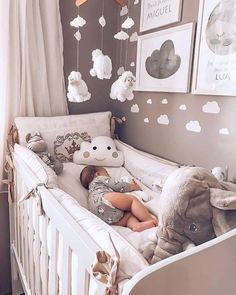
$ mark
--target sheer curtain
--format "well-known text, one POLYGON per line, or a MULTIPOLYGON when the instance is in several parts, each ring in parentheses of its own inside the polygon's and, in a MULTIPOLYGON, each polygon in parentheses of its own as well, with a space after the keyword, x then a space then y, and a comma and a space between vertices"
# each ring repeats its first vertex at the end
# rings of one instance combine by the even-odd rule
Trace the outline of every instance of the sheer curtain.
MULTIPOLYGON (((2 178, 2 169, 4 161, 4 151, 7 132, 14 119, 15 116, 46 116, 65 115, 68 113, 65 90, 63 67, 63 41, 59 7, 59 0, 0 0, 0 181, 2 178)), ((3 189, 0 183, 0 191, 3 189)))

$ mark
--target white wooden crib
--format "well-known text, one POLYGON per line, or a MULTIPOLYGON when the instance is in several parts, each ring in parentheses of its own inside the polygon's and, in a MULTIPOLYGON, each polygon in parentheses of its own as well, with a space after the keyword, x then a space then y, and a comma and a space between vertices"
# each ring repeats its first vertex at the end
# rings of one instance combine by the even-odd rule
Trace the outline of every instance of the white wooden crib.
MULTIPOLYGON (((103 294, 103 291, 92 291, 91 267, 97 251, 102 250, 96 242, 74 219, 55 198, 55 190, 40 184, 40 180, 34 172, 12 151, 12 166, 14 173, 14 195, 10 204, 10 228, 12 279, 12 295, 19 295, 23 290, 26 295, 68 295, 72 294, 71 274, 72 252, 79 258, 79 268, 77 274, 77 279, 79 283, 79 295, 103 294), (59 235, 63 242, 62 271, 59 279, 57 270, 59 235), (30 198, 23 202, 18 202, 34 187, 30 198), (49 256, 48 249, 49 240, 52 241, 49 256), (43 215, 37 214, 39 208, 43 209, 43 215), (50 223, 50 231, 47 229, 50 223)), ((208 242, 145 268, 130 278, 120 283, 119 294, 126 295, 131 294, 138 295, 151 294, 172 295, 232 295, 236 294, 236 229, 208 242)))

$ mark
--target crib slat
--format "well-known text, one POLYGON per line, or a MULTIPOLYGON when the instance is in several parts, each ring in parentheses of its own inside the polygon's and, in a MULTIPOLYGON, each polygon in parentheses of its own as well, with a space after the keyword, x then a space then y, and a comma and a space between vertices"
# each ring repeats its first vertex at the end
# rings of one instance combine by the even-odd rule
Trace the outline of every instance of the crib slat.
POLYGON ((80 294, 88 295, 89 293, 89 283, 90 275, 86 269, 85 269, 83 265, 80 268, 79 266, 79 271, 78 276, 80 283, 80 291, 79 289, 80 294))
POLYGON ((35 282, 34 263, 34 253, 33 249, 34 245, 34 237, 33 218, 33 201, 31 198, 29 201, 29 250, 30 264, 29 268, 30 272, 30 284, 31 294, 34 295, 35 295, 35 282))
POLYGON ((50 238, 51 244, 51 250, 50 263, 49 282, 49 294, 52 295, 57 295, 58 287, 58 282, 57 265, 58 247, 58 233, 54 225, 51 222, 51 240, 50 238))
POLYGON ((47 244, 48 244, 47 237, 48 217, 46 216, 43 217, 42 230, 42 254, 41 252, 42 258, 42 295, 47 295, 48 293, 48 266, 49 268, 48 261, 49 261, 48 257, 48 253, 47 244))
POLYGON ((27 283, 29 284, 29 254, 28 250, 29 248, 28 231, 28 201, 23 204, 23 219, 24 223, 23 227, 24 235, 24 247, 25 265, 25 274, 27 283))
POLYGON ((36 202, 35 199, 33 199, 34 205, 35 227, 35 254, 34 252, 35 260, 35 285, 36 295, 41 295, 41 283, 40 266, 40 246, 39 227, 39 217, 37 214, 36 206, 36 202))
POLYGON ((63 239, 63 261, 62 280, 62 295, 70 295, 70 289, 71 275, 70 270, 71 272, 71 250, 69 247, 67 242, 63 239))
POLYGON ((23 217, 24 219, 23 214, 23 204, 24 203, 20 204, 19 209, 20 225, 20 235, 21 245, 20 252, 20 256, 22 267, 25 271, 25 265, 24 248, 24 224, 23 217))

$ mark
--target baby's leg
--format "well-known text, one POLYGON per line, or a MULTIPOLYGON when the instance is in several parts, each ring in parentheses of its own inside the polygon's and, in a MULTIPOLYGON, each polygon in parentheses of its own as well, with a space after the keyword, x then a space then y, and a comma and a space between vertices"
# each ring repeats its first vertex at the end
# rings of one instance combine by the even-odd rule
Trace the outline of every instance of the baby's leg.
POLYGON ((152 220, 140 222, 136 217, 129 212, 126 212, 123 217, 119 221, 112 225, 127 227, 134 231, 139 232, 140 232, 146 229, 154 227, 157 225, 155 221, 156 220, 152 220))
POLYGON ((156 226, 157 225, 155 219, 141 222, 134 216, 132 214, 127 221, 127 225, 126 226, 132 230, 137 232, 141 232, 142 231, 156 226))
POLYGON ((132 215, 133 215, 140 221, 155 221, 157 226, 157 219, 151 215, 145 206, 135 197, 129 194, 127 194, 116 192, 113 192, 109 193, 105 193, 104 198, 110 202, 113 206, 119 209, 127 211, 131 211, 132 215))

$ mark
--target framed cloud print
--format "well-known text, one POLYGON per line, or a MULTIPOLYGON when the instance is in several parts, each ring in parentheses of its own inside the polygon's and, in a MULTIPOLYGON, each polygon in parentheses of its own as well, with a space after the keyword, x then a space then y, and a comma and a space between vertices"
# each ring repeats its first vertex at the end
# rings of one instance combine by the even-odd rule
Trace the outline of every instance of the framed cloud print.
POLYGON ((141 32, 156 28, 169 24, 175 23, 181 20, 182 8, 182 0, 142 0, 141 3, 140 29, 140 33, 141 32))
POLYGON ((213 0, 209 1, 205 0, 200 0, 199 15, 195 55, 193 81, 192 86, 192 93, 197 94, 224 95, 229 95, 236 96, 236 0, 213 0))
POLYGON ((139 36, 138 40, 136 78, 136 91, 177 92, 185 93, 189 91, 189 86, 191 70, 194 29, 194 23, 189 23, 187 24, 160 31, 150 34, 139 36))

